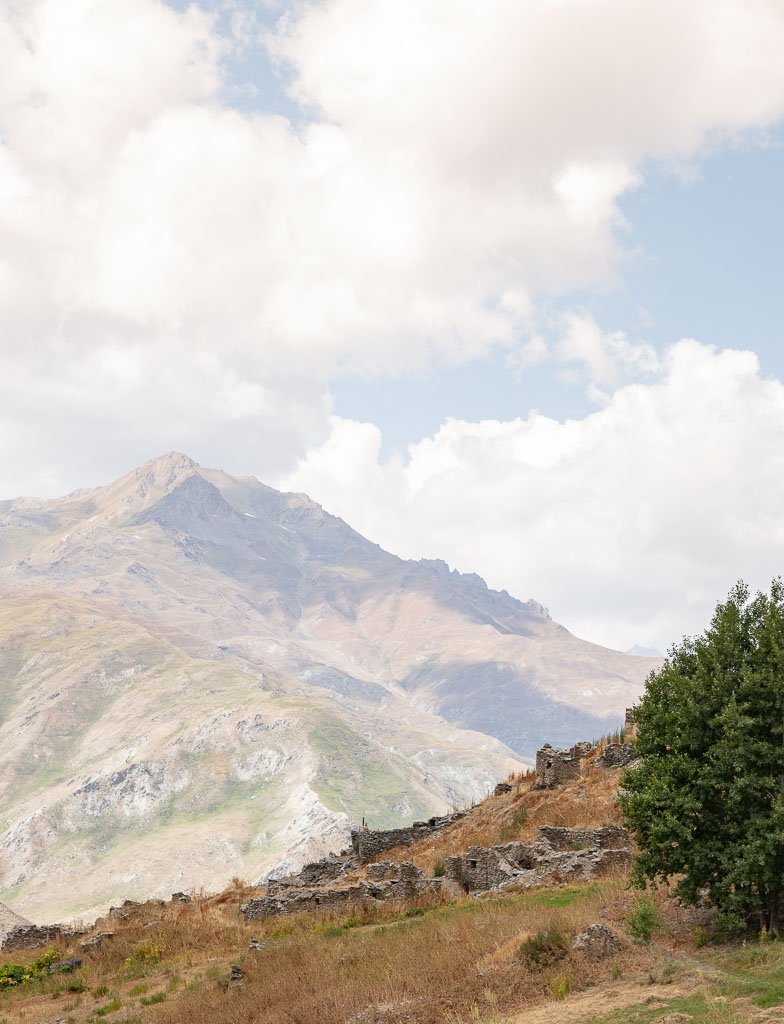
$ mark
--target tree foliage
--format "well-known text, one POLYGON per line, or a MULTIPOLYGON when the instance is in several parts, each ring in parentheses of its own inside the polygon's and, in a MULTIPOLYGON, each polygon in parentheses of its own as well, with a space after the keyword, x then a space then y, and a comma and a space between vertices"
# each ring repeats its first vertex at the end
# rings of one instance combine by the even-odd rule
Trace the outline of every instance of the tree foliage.
POLYGON ((774 580, 770 593, 753 596, 743 582, 736 584, 725 602, 718 605, 706 633, 673 646, 661 668, 650 674, 640 706, 634 710, 640 764, 625 773, 621 803, 626 822, 635 833, 640 850, 634 871, 639 882, 676 879, 676 894, 688 903, 709 902, 732 924, 761 925, 771 933, 779 931, 784 883, 784 583, 774 580))

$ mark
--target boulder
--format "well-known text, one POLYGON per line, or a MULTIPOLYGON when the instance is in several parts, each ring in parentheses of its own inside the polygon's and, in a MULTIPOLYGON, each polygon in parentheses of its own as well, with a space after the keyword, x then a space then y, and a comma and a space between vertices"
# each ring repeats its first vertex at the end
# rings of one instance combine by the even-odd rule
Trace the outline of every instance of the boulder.
POLYGON ((598 923, 591 925, 584 931, 575 936, 572 942, 572 948, 576 951, 584 954, 592 959, 606 959, 616 954, 623 946, 623 941, 607 926, 598 923))

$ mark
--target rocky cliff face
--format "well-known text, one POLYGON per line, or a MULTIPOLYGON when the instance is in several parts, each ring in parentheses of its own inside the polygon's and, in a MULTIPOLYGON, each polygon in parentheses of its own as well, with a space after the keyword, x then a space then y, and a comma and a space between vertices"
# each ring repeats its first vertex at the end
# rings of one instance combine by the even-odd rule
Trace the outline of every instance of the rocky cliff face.
POLYGON ((281 494, 250 478, 234 478, 174 453, 141 467, 109 486, 51 501, 25 499, 0 503, 0 896, 35 918, 87 913, 125 896, 160 895, 192 886, 220 887, 234 874, 252 878, 289 869, 347 842, 351 823, 365 815, 375 827, 390 827, 472 801, 533 753, 545 736, 560 744, 605 730, 634 698, 653 662, 587 645, 553 622, 542 606, 488 590, 481 578, 452 572, 441 562, 405 562, 372 544, 303 495, 281 494))

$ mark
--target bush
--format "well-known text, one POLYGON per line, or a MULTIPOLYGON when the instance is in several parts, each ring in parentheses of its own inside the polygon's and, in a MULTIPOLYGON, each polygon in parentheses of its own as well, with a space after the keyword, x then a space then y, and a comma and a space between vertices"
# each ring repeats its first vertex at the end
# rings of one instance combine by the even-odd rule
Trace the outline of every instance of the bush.
POLYGON ((565 998, 571 992, 572 984, 572 979, 571 972, 568 968, 567 970, 560 972, 553 977, 550 983, 550 993, 553 998, 561 1000, 565 998))
POLYGON ((162 960, 165 954, 165 947, 162 945, 145 944, 137 946, 125 960, 126 966, 143 966, 157 964, 162 960))
POLYGON ((696 926, 694 933, 694 938, 696 947, 701 948, 707 945, 709 941, 709 933, 703 926, 696 926))
POLYGON ((445 865, 443 861, 440 861, 435 864, 433 872, 434 877, 443 877, 445 874, 445 865))
POLYGON ((526 939, 519 948, 518 955, 530 970, 542 970, 563 959, 566 955, 568 946, 565 936, 556 928, 550 927, 545 930, 540 930, 537 934, 526 939))
POLYGON ((662 923, 655 901, 648 897, 641 897, 629 913, 627 920, 627 930, 634 939, 644 943, 649 943, 656 932, 661 931, 662 923))
POLYGON ((51 966, 60 956, 58 949, 50 949, 27 965, 11 963, 0 964, 0 988, 9 988, 28 983, 50 973, 51 966))

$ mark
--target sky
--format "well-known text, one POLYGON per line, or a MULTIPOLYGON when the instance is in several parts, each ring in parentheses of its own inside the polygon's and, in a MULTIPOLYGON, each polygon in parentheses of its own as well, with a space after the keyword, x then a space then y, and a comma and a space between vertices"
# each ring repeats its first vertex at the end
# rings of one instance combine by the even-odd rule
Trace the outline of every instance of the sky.
POLYGON ((760 588, 784 570, 784 366, 783 323, 784 8, 779 0, 318 0, 209 0, 0 0, 0 497, 58 494, 110 480, 168 450, 181 450, 203 463, 307 493, 370 538, 404 557, 438 557, 522 598, 535 597, 574 633, 613 647, 667 646, 705 626, 714 605, 740 576, 760 588))

